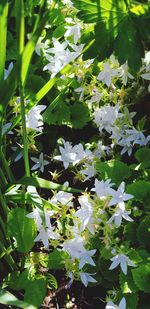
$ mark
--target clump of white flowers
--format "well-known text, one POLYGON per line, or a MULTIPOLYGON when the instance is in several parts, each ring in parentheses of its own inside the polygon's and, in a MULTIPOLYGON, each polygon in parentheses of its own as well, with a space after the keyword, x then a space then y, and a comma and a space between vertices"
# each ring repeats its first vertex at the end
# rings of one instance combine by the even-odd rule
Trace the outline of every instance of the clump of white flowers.
POLYGON ((31 108, 31 109, 28 113, 27 115, 26 113, 26 127, 30 129, 32 129, 38 132, 42 133, 43 129, 43 118, 41 114, 41 112, 47 107, 44 105, 38 105, 31 108))

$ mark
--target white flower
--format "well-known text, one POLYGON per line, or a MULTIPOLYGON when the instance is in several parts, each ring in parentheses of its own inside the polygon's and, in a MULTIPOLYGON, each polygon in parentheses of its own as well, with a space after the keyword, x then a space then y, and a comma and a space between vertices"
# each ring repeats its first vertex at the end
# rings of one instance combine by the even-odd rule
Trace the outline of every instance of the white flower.
POLYGON ((135 78, 129 73, 128 68, 129 70, 128 65, 128 64, 126 61, 118 70, 119 75, 117 76, 121 77, 122 81, 122 82, 125 86, 126 84, 127 86, 128 78, 133 79, 135 78))
POLYGON ((71 164, 75 165, 77 164, 82 160, 88 158, 91 154, 92 153, 88 150, 84 150, 83 145, 81 144, 76 145, 73 147, 70 142, 65 142, 62 138, 64 149, 61 145, 59 148, 61 155, 55 156, 54 159, 58 160, 63 162, 65 169, 67 169, 70 163, 71 164))
POLYGON ((103 181, 100 181, 96 179, 95 180, 95 186, 92 190, 92 191, 96 191, 97 196, 101 199, 103 200, 107 198, 112 194, 110 194, 111 186, 114 184, 112 184, 110 179, 109 179, 105 181, 101 180, 103 181))
POLYGON ((97 282, 89 273, 81 272, 80 275, 81 280, 83 284, 87 287, 87 286, 89 282, 96 283, 97 282))
POLYGON ((34 211, 26 215, 26 217, 34 219, 36 223, 38 231, 39 230, 41 230, 43 224, 44 225, 48 228, 51 229, 52 229, 52 224, 51 226, 50 218, 55 212, 55 211, 44 209, 43 210, 43 211, 36 207, 32 210, 34 211))
POLYGON ((85 167, 85 169, 80 171, 80 175, 81 174, 86 176, 84 180, 84 181, 88 180, 93 177, 94 177, 96 173, 96 169, 95 168, 94 163, 91 165, 87 163, 86 163, 84 167, 85 167))
POLYGON ((91 265, 94 266, 95 266, 95 263, 91 257, 95 254, 96 250, 96 249, 92 250, 88 250, 90 251, 86 250, 81 253, 81 255, 79 265, 79 269, 82 269, 86 263, 91 265))
POLYGON ((42 128, 43 124, 43 118, 41 114, 40 113, 47 107, 44 105, 38 105, 36 106, 35 106, 30 110, 26 116, 26 126, 27 128, 35 130, 39 132, 42 132, 43 126, 42 128))
POLYGON ((47 40, 44 42, 41 41, 45 38, 41 37, 38 39, 38 41, 35 48, 35 52, 40 56, 41 56, 41 52, 42 50, 43 54, 45 54, 47 49, 49 48, 49 40, 47 40))
POLYGON ((65 169, 67 169, 70 163, 74 163, 76 159, 76 153, 70 142, 65 142, 62 138, 64 149, 61 145, 59 148, 61 155, 55 156, 54 159, 58 160, 63 162, 65 169))
POLYGON ((120 302, 118 306, 116 305, 111 301, 108 302, 105 308, 106 309, 126 309, 126 301, 124 297, 123 297, 120 302))
POLYGON ((94 115, 94 120, 96 124, 99 128, 100 132, 104 129, 109 133, 111 132, 114 125, 118 117, 119 118, 123 116, 121 115, 123 114, 119 113, 119 105, 113 106, 107 105, 95 110, 94 115))
POLYGON ((53 204, 57 205, 57 203, 64 205, 68 205, 66 206, 71 207, 73 206, 73 203, 71 202, 73 198, 73 197, 72 193, 64 192, 65 191, 60 191, 54 195, 51 199, 50 202, 53 204))
POLYGON ((44 245, 44 247, 48 248, 49 246, 49 239, 59 239, 59 235, 57 233, 53 232, 53 229, 51 228, 45 228, 42 226, 39 231, 39 233, 35 239, 34 240, 35 242, 40 241, 42 241, 44 245))
POLYGON ((93 220, 92 216, 93 212, 93 207, 91 203, 89 202, 88 198, 89 197, 85 195, 78 197, 78 200, 81 206, 81 208, 75 212, 74 216, 79 218, 81 220, 81 224, 80 231, 82 232, 87 227, 92 234, 93 234, 93 220))
POLYGON ((105 63, 104 62, 103 69, 99 74, 97 77, 97 80, 102 81, 109 87, 111 84, 111 82, 112 78, 118 76, 118 70, 116 69, 112 69, 109 64, 110 63, 105 63))
POLYGON ((77 43, 81 36, 80 25, 76 24, 72 26, 65 26, 65 30, 66 28, 67 30, 64 35, 66 37, 68 37, 73 36, 74 40, 74 44, 78 44, 77 43))
POLYGON ((73 259, 79 259, 81 255, 81 253, 85 250, 84 245, 84 241, 82 237, 80 236, 76 236, 75 238, 68 240, 64 241, 62 245, 61 245, 63 250, 67 252, 71 257, 73 259))
POLYGON ((31 169, 31 170, 35 170, 39 169, 43 174, 44 170, 44 166, 48 165, 50 163, 46 160, 44 160, 43 152, 41 152, 41 155, 40 153, 39 158, 31 157, 31 160, 37 164, 35 164, 33 165, 31 169))
POLYGON ((8 65, 8 69, 5 69, 4 72, 4 80, 6 80, 13 68, 13 62, 10 62, 9 67, 8 65))
POLYGON ((42 220, 39 213, 39 209, 38 208, 34 208, 33 210, 34 211, 26 215, 26 217, 34 219, 36 223, 38 230, 41 228, 42 224, 42 220))
POLYGON ((108 146, 103 145, 102 142, 103 141, 98 141, 98 142, 95 149, 93 153, 95 154, 93 155, 99 158, 103 157, 104 159, 107 153, 107 156, 110 152, 110 147, 108 146))
POLYGON ((93 103, 99 103, 102 97, 103 97, 103 93, 101 93, 96 89, 94 89, 93 92, 93 94, 90 100, 89 99, 87 103, 91 105, 93 103))
POLYGON ((115 212, 112 217, 108 220, 108 223, 111 223, 113 220, 117 226, 120 226, 122 221, 122 217, 123 218, 128 221, 133 221, 133 219, 127 214, 130 214, 131 211, 126 211, 125 207, 125 203, 123 202, 121 202, 116 208, 115 212))
MULTIPOLYGON (((13 124, 9 122, 3 125, 2 126, 2 135, 4 135, 11 126, 13 124)), ((9 131, 8 134, 13 134, 13 132, 11 131, 9 131)))
POLYGON ((79 101, 83 101, 82 100, 84 97, 84 88, 80 87, 79 87, 74 90, 74 91, 78 93, 80 93, 79 100, 79 101))
POLYGON ((45 55, 46 59, 50 62, 48 64, 44 66, 43 70, 49 70, 51 74, 52 72, 51 78, 53 78, 62 68, 81 54, 83 48, 83 44, 82 44, 78 46, 71 44, 67 41, 60 43, 57 39, 53 38, 53 45, 55 46, 46 50, 45 55), (71 50, 67 47, 71 47, 73 50, 74 51, 69 51, 71 50))
POLYGON ((62 0, 63 4, 67 5, 68 7, 72 7, 73 5, 72 1, 70 0, 62 0))
POLYGON ((150 63, 147 67, 146 65, 146 73, 141 74, 141 77, 146 80, 150 80, 150 63))
POLYGON ((133 196, 133 195, 125 193, 124 191, 125 187, 125 183, 123 182, 122 182, 119 187, 117 191, 116 191, 113 189, 108 190, 110 191, 110 196, 111 194, 112 198, 109 203, 108 206, 112 206, 123 202, 124 201, 126 201, 134 197, 133 196))
POLYGON ((116 257, 111 258, 112 263, 109 268, 109 270, 111 270, 115 268, 120 264, 121 269, 126 276, 127 272, 127 267, 128 265, 134 267, 135 267, 135 264, 124 254, 119 254, 115 256, 116 257))

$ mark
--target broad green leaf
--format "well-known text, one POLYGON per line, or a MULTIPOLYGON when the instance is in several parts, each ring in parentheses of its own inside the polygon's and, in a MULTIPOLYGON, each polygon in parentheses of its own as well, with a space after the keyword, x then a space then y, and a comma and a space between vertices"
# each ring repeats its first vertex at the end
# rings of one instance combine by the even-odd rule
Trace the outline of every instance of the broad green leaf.
POLYGON ((125 296, 126 301, 127 305, 127 308, 137 309, 138 307, 137 308, 139 299, 138 293, 126 293, 125 296))
POLYGON ((24 289, 25 289, 25 288, 28 284, 29 280, 28 279, 28 271, 26 268, 24 271, 20 273, 19 271, 12 272, 8 274, 8 275, 4 280, 4 287, 7 286, 8 286, 12 289, 18 291, 24 289))
POLYGON ((0 289, 0 303, 4 305, 7 305, 8 307, 13 306, 20 308, 30 309, 34 309, 38 308, 36 307, 18 299, 18 298, 11 293, 3 289, 0 289))
POLYGON ((117 185, 118 185, 124 180, 130 177, 131 173, 131 171, 127 164, 124 163, 118 160, 110 160, 112 161, 104 162, 97 162, 96 164, 96 168, 97 172, 101 175, 102 178, 106 180, 109 178, 117 185))
POLYGON ((125 231, 124 236, 125 234, 125 239, 130 242, 134 242, 135 244, 136 240, 136 235, 137 223, 133 222, 128 222, 125 226, 125 231))
POLYGON ((8 5, 8 1, 6 0, 1 0, 0 3, 0 85, 3 82, 4 78, 5 61, 6 59, 6 47, 7 29, 7 23, 8 5))
POLYGON ((70 120, 73 128, 79 129, 83 127, 90 121, 90 117, 88 108, 85 104, 81 103, 76 103, 70 107, 71 115, 70 120))
POLYGON ((127 190, 126 191, 134 196, 134 199, 138 201, 143 202, 144 205, 147 209, 150 205, 150 182, 139 180, 138 180, 134 182, 134 183, 127 186, 127 190))
POLYGON ((79 9, 78 17, 82 19, 87 23, 90 23, 104 21, 111 27, 116 25, 116 23, 119 23, 122 18, 123 18, 125 13, 127 12, 127 8, 124 0, 119 0, 121 1, 115 0, 106 0, 108 1, 102 0, 73 0, 74 5, 79 9))
POLYGON ((67 253, 62 251, 62 250, 60 251, 56 249, 53 249, 55 250, 51 253, 49 253, 48 258, 48 268, 52 270, 53 268, 53 270, 60 269, 64 268, 65 266, 66 259, 68 258, 68 254, 67 253))
POLYGON ((8 218, 7 227, 9 236, 16 239, 17 249, 19 252, 26 253, 30 251, 34 244, 34 239, 36 235, 36 232, 34 220, 30 219, 29 219, 26 217, 27 213, 24 209, 17 207, 9 211, 8 218))
POLYGON ((121 288, 123 294, 130 293, 134 293, 138 291, 138 287, 135 284, 133 280, 131 272, 128 271, 128 274, 126 275, 125 276, 123 272, 120 273, 119 280, 121 288))
POLYGON ((42 278, 38 279, 37 277, 36 280, 32 281, 29 281, 28 285, 27 285, 25 290, 25 294, 24 298, 25 302, 33 304, 37 308, 39 308, 42 304, 43 301, 46 294, 46 281, 42 278))
POLYGON ((131 270, 133 278, 134 281, 136 285, 140 290, 145 292, 146 293, 150 293, 150 283, 149 285, 150 279, 150 264, 148 263, 143 265, 142 265, 137 268, 131 270))
POLYGON ((115 282, 118 280, 119 273, 118 268, 116 268, 110 271, 109 269, 110 263, 111 262, 102 258, 100 258, 98 262, 98 266, 100 271, 104 278, 104 279, 114 283, 115 282))
POLYGON ((139 35, 138 31, 135 26, 130 16, 129 18, 124 19, 124 20, 121 25, 120 23, 118 35, 115 40, 114 45, 114 50, 120 64, 124 64, 128 59, 128 64, 130 68, 134 71, 138 71, 139 70, 142 63, 141 58, 144 57, 144 48, 139 35))
POLYGON ((64 102, 63 102, 60 97, 60 101, 58 101, 58 105, 57 103, 55 108, 53 104, 55 100, 52 102, 44 113, 43 116, 44 121, 50 125, 50 124, 59 125, 66 124, 70 123, 70 109, 68 105, 64 102))
POLYGON ((146 147, 142 147, 141 149, 137 150, 135 154, 135 158, 137 159, 139 163, 141 163, 140 167, 142 168, 146 168, 150 166, 150 149, 146 147))
POLYGON ((138 226, 136 236, 137 234, 137 239, 141 245, 142 246, 149 246, 150 244, 150 229, 149 231, 150 227, 150 216, 145 217, 141 222, 140 222, 138 226))
POLYGON ((27 186, 32 185, 30 186, 35 186, 37 188, 42 188, 50 190, 60 190, 68 192, 81 192, 82 190, 77 189, 58 184, 42 178, 36 177, 24 177, 10 185, 12 186, 14 184, 21 184, 27 186))
POLYGON ((73 0, 74 4, 79 10, 78 17, 83 20, 87 23, 96 23, 95 30, 95 39, 86 54, 91 55, 91 57, 99 56, 100 60, 104 60, 105 58, 110 56, 113 51, 118 58, 119 62, 122 64, 128 61, 129 67, 134 71, 138 71, 141 65, 141 59, 144 55, 144 48, 143 39, 146 40, 149 38, 150 34, 149 26, 148 25, 150 21, 150 8, 149 4, 139 5, 138 2, 131 5, 130 1, 119 0, 107 0, 109 1, 101 0, 73 0), (142 32, 140 29, 140 21, 142 26, 142 32), (145 37, 143 37, 143 33, 146 33, 145 37), (146 29, 143 28, 147 25, 146 29))

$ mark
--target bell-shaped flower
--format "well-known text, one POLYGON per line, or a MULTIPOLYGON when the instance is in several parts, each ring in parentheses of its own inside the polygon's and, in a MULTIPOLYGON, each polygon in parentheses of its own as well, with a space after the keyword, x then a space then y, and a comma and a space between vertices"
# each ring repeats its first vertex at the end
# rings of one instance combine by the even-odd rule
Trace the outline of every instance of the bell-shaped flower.
POLYGON ((127 267, 128 265, 134 267, 135 267, 135 264, 124 254, 119 254, 115 256, 116 257, 111 258, 112 263, 109 268, 109 270, 111 270, 115 268, 119 265, 120 265, 122 271, 126 276, 127 272, 127 267))
POLYGON ((112 206, 123 202, 124 201, 126 201, 134 197, 133 196, 133 195, 125 193, 124 191, 125 187, 125 183, 123 182, 122 182, 119 187, 117 191, 116 191, 113 189, 108 190, 110 191, 110 196, 111 194, 112 198, 109 203, 108 206, 112 206))

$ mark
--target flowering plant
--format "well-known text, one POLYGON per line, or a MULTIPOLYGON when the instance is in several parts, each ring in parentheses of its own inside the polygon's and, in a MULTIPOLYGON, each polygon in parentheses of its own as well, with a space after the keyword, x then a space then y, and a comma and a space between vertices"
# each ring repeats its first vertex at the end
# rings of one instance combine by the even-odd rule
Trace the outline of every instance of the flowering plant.
POLYGON ((0 26, 4 30, 0 32, 0 209, 1 217, 0 222, 1 248, 0 259, 1 283, 0 303, 7 306, 22 308, 48 308, 56 301, 56 307, 84 308, 86 300, 84 296, 90 287, 100 287, 98 296, 92 298, 92 308, 106 308, 133 309, 148 308, 150 304, 145 305, 146 293, 150 293, 148 282, 150 271, 150 251, 149 242, 150 220, 149 212, 150 184, 150 142, 149 119, 146 113, 146 104, 149 93, 150 54, 147 43, 149 36, 149 3, 130 1, 97 1, 97 5, 91 0, 33 0, 19 0, 11 1, 3 0, 0 4, 0 26), (68 293, 63 302, 58 296, 62 293, 68 293), (15 31, 11 26, 15 21, 16 26, 15 31), (74 294, 77 286, 78 295, 74 294), (93 298, 97 298, 96 306, 93 298))

